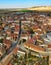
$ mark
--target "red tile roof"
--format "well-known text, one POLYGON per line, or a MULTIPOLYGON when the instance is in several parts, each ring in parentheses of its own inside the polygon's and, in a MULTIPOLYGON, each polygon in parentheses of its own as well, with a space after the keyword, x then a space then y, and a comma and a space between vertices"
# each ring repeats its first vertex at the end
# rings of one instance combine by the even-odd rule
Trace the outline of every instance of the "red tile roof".
POLYGON ((19 25, 15 25, 15 29, 14 27, 15 31, 19 31, 19 25))
POLYGON ((9 40, 5 39, 4 38, 3 43, 7 44, 11 44, 11 41, 9 40))
POLYGON ((6 44, 6 49, 8 49, 11 45, 12 42, 9 40, 4 39, 3 42, 5 46, 6 44))
POLYGON ((0 26, 0 32, 2 30, 2 26, 0 26))
POLYGON ((37 46, 31 43, 25 43, 25 45, 23 46, 33 49, 33 51, 45 51, 45 49, 39 46, 37 46))
POLYGON ((13 54, 16 54, 19 49, 17 46, 13 51, 13 54))
POLYGON ((7 64, 10 65, 12 65, 12 63, 7 64))
POLYGON ((38 29, 40 27, 37 25, 32 26, 33 29, 38 29))
POLYGON ((48 48, 51 48, 51 44, 48 44, 48 48))
POLYGON ((18 34, 14 33, 12 33, 11 32, 10 37, 14 38, 18 37, 18 34))

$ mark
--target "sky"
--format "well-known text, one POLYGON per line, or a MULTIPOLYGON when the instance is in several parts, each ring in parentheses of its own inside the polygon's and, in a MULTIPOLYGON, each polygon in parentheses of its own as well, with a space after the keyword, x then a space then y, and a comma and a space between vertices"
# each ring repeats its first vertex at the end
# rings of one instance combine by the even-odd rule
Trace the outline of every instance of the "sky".
POLYGON ((51 0, 0 0, 0 9, 5 8, 26 8, 36 6, 51 6, 51 0))

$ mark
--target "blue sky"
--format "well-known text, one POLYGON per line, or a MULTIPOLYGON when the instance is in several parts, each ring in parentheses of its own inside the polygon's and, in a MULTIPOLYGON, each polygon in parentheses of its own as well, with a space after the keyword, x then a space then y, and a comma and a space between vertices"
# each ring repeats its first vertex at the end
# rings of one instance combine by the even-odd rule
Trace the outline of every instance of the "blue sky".
POLYGON ((0 0, 0 8, 25 8, 35 6, 47 6, 45 5, 50 6, 51 6, 51 0, 0 0))

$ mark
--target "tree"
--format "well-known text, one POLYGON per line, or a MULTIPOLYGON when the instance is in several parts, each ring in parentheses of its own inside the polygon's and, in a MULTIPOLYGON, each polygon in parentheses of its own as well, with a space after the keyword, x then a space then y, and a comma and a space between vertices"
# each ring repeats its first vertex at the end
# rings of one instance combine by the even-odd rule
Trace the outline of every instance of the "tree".
POLYGON ((23 43, 26 42, 26 39, 22 39, 23 43))
POLYGON ((30 27, 30 34, 34 34, 33 28, 32 30, 30 27))
POLYGON ((3 43, 3 39, 0 39, 0 43, 3 43))

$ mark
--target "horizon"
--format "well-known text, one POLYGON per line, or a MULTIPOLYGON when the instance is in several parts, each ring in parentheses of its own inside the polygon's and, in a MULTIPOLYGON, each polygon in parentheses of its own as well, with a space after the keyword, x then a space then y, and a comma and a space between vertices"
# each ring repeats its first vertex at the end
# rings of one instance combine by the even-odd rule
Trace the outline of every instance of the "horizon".
POLYGON ((51 6, 32 6, 32 7, 20 8, 22 7, 18 8, 0 8, 0 10, 5 9, 24 9, 28 8, 39 7, 51 7, 51 6))
POLYGON ((38 6, 51 6, 51 0, 47 1, 49 0, 18 0, 20 1, 16 0, 1 0, 0 3, 0 9, 7 9, 12 8, 10 9, 15 8, 26 8, 38 6))

